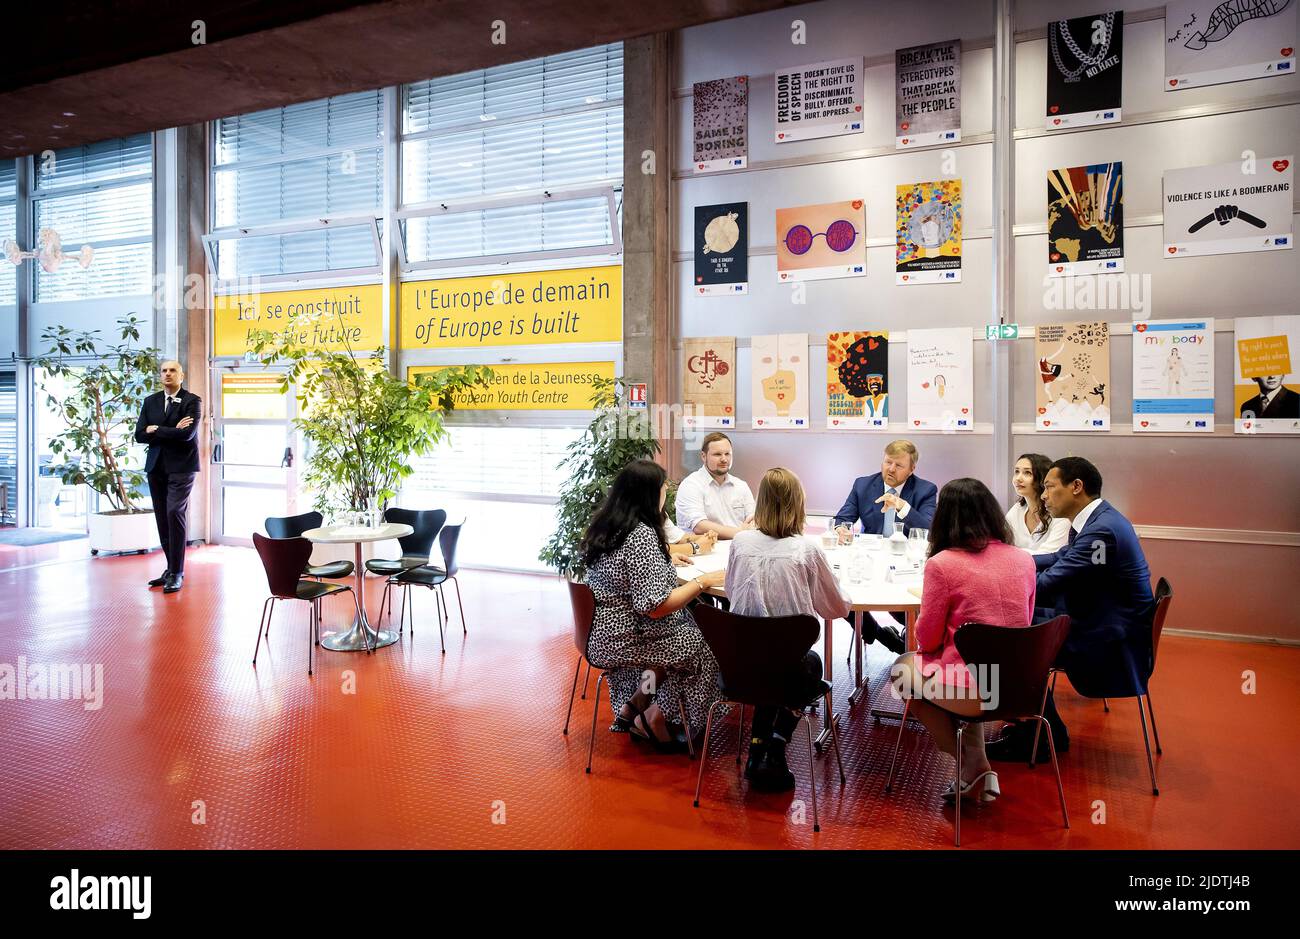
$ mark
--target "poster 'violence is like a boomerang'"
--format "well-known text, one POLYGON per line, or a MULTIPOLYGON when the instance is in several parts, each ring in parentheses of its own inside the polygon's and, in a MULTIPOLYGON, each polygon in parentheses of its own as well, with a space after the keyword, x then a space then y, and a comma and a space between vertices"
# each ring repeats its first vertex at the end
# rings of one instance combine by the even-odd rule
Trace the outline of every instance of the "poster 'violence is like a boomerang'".
POLYGON ((752 423, 755 429, 797 429, 809 427, 809 406, 808 333, 753 336, 751 342, 751 403, 752 423))
POLYGON ((1183 321, 1146 321, 1134 323, 1132 340, 1133 360, 1133 432, 1138 433, 1152 432, 1209 433, 1214 432, 1214 319, 1183 321))
POLYGON ((829 334, 827 342, 827 425, 829 429, 881 429, 888 427, 889 407, 889 350, 888 331, 849 331, 829 334))
POLYGON ((863 132, 863 58, 856 57, 779 70, 775 73, 775 141, 779 143, 863 132))
POLYGON ((896 50, 896 149, 902 149, 961 141, 961 40, 953 40, 896 50))
POLYGON ((1110 426, 1110 373, 1108 324, 1103 321, 1040 325, 1036 328, 1035 345, 1038 380, 1036 384, 1036 431, 1108 431, 1110 426))
POLYGON ((738 202, 695 207, 694 225, 694 286, 697 296, 741 295, 748 293, 748 203, 738 202))
POLYGON ((726 429, 736 427, 735 358, 735 337, 704 337, 683 339, 684 368, 682 372, 683 380, 683 423, 686 428, 726 429))
POLYGON ((907 337, 908 364, 907 381, 907 415, 909 427, 920 430, 972 431, 974 426, 973 389, 973 347, 971 330, 967 328, 942 328, 938 329, 909 329, 907 337))
POLYGON ((1048 130, 1113 123, 1121 121, 1123 13, 1117 11, 1052 22, 1048 26, 1047 83, 1047 102, 1045 125, 1048 130))
POLYGON ((1216 165, 1165 170, 1163 182, 1165 258, 1290 249, 1293 245, 1293 195, 1294 155, 1274 157, 1263 157, 1216 165))
POLYGON ((896 285, 958 283, 961 279, 962 251, 962 196, 960 179, 952 179, 901 185, 896 187, 896 285))
POLYGON ((1297 4, 1294 0, 1171 0, 1165 7, 1165 91, 1174 91, 1195 87, 1293 74, 1296 68, 1297 4))
POLYGON ((1099 273, 1121 273, 1124 269, 1123 170, 1121 162, 1049 170, 1048 175, 1048 275, 1054 277, 1099 273))
POLYGON ((1295 371, 1300 362, 1300 316, 1286 316, 1237 318, 1235 322, 1234 431, 1245 434, 1300 434, 1300 378, 1295 371))
POLYGON ((776 209, 777 282, 787 282, 861 276, 866 274, 865 210, 863 199, 842 202, 776 209))
POLYGON ((693 167, 696 174, 743 168, 747 165, 748 76, 727 78, 695 83, 693 90, 693 167))

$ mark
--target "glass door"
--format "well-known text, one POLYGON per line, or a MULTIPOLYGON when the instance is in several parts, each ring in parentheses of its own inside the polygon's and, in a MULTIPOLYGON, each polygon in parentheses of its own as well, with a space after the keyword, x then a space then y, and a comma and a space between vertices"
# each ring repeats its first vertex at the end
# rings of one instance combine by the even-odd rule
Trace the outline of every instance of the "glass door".
POLYGON ((214 534, 219 543, 250 545, 253 531, 265 533, 264 518, 297 513, 297 455, 292 421, 297 411, 293 393, 280 393, 281 374, 274 371, 243 369, 213 369, 213 430, 211 462, 214 484, 212 488, 214 534))

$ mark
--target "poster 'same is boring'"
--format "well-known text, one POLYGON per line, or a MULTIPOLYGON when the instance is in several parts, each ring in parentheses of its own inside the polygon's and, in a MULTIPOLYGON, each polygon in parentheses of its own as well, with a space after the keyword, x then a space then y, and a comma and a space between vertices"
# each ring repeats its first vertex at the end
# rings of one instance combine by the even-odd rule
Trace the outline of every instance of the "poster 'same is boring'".
POLYGON ((699 173, 742 168, 747 165, 747 126, 748 88, 747 75, 695 83, 693 91, 694 172, 699 173))

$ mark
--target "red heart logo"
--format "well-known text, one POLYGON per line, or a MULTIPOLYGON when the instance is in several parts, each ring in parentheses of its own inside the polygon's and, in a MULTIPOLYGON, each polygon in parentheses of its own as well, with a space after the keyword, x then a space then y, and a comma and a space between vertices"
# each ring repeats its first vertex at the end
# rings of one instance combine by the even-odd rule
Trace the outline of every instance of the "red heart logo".
POLYGON ((909 275, 904 274, 903 276, 902 274, 902 280, 906 281, 909 279, 909 275))
POLYGON ((860 210, 863 206, 863 200, 853 200, 851 203, 851 207, 855 210, 860 210))
POLYGON ((1149 422, 1144 420, 1140 422, 1142 427, 1145 428, 1149 426, 1149 422))
POLYGON ((964 407, 961 409, 961 413, 966 414, 969 412, 969 408, 964 407))
POLYGON ((1050 255, 1050 259, 1053 263, 1060 260, 1060 254, 1056 252, 1052 252, 1050 255))
POLYGON ((780 134, 778 134, 778 139, 783 139, 785 136, 784 132, 780 134))
POLYGON ((1049 106, 1049 113, 1054 114, 1058 113, 1060 107, 1056 105, 1049 106))
POLYGON ((905 131, 910 128, 910 122, 903 122, 901 125, 901 129, 905 131))
POLYGON ((1280 50, 1282 57, 1290 57, 1294 51, 1292 47, 1285 47, 1280 50))
POLYGON ((731 413, 733 407, 729 406, 725 406, 724 408, 724 412, 727 413, 731 413))
POLYGON ((862 106, 861 105, 858 105, 854 107, 856 112, 861 112, 862 108, 862 106))
POLYGON ((1054 125, 1058 125, 1062 123, 1060 118, 1056 118, 1053 122, 1054 125))
POLYGON ((783 280, 787 278, 788 275, 785 273, 783 273, 780 275, 783 280))
POLYGON ((914 425, 919 427, 922 421, 918 420, 914 420, 914 425))
POLYGON ((1251 423, 1249 422, 1245 422, 1244 421, 1243 426, 1245 429, 1249 429, 1251 427, 1251 423))
POLYGON ((1051 421, 1049 420, 1044 420, 1043 422, 1043 426, 1048 427, 1046 426, 1050 426, 1051 421))
POLYGON ((1148 324, 1144 323, 1140 323, 1135 325, 1135 329, 1139 332, 1144 332, 1148 329, 1148 324))
POLYGON ((1170 255, 1175 254, 1177 250, 1177 246, 1170 246, 1167 250, 1170 255))
POLYGON ((698 164, 697 165, 698 169, 702 169, 701 170, 704 168, 704 164, 702 163, 698 164))
POLYGON ((1282 172, 1286 170, 1289 165, 1289 161, 1284 159, 1274 161, 1272 165, 1275 171, 1282 172))
POLYGON ((1056 266, 1055 271, 1059 273, 1063 271, 1063 266, 1056 266))
POLYGON ((778 393, 778 400, 784 400, 785 395, 783 394, 785 393, 778 393))
POLYGON ((761 426, 764 422, 762 419, 757 419, 756 424, 761 426))
POLYGON ((903 138, 901 142, 905 145, 909 142, 909 138, 903 138))
POLYGON ((1170 79, 1169 83, 1171 87, 1176 87, 1178 83, 1178 79, 1170 79))
POLYGON ((840 422, 838 419, 834 419, 832 422, 833 425, 838 426, 840 422))
POLYGON ((1039 406, 1038 411, 1040 415, 1046 413, 1046 408, 1044 407, 1040 407, 1039 406))
POLYGON ((922 384, 922 388, 927 390, 930 386, 930 382, 923 382, 922 384))
POLYGON ((705 293, 705 288, 701 287, 700 289, 699 287, 699 292, 701 295, 705 293))

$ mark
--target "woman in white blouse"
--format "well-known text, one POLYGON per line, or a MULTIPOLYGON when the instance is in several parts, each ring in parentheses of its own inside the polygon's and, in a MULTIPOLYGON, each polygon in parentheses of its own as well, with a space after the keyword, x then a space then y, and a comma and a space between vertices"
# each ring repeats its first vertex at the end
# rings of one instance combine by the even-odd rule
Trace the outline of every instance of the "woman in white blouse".
MULTIPOLYGON (((780 616, 806 614, 828 621, 845 616, 850 608, 820 547, 802 535, 806 520, 804 491, 797 476, 786 468, 769 469, 760 482, 754 513, 754 529, 738 532, 731 544, 725 584, 733 613, 751 616, 780 616)), ((787 766, 785 750, 798 721, 797 713, 786 708, 760 707, 754 711, 746 776, 758 788, 775 792, 794 789, 794 778, 787 766)), ((823 661, 811 650, 805 654, 801 667, 790 678, 791 700, 805 700, 813 694, 823 674, 823 661)))
POLYGON ((1044 481, 1052 462, 1048 457, 1034 452, 1019 456, 1013 471, 1013 485, 1019 497, 1007 512, 1006 519, 1015 538, 1015 545, 1034 554, 1046 554, 1055 552, 1067 543, 1070 526, 1069 519, 1051 519, 1042 498, 1044 481))

